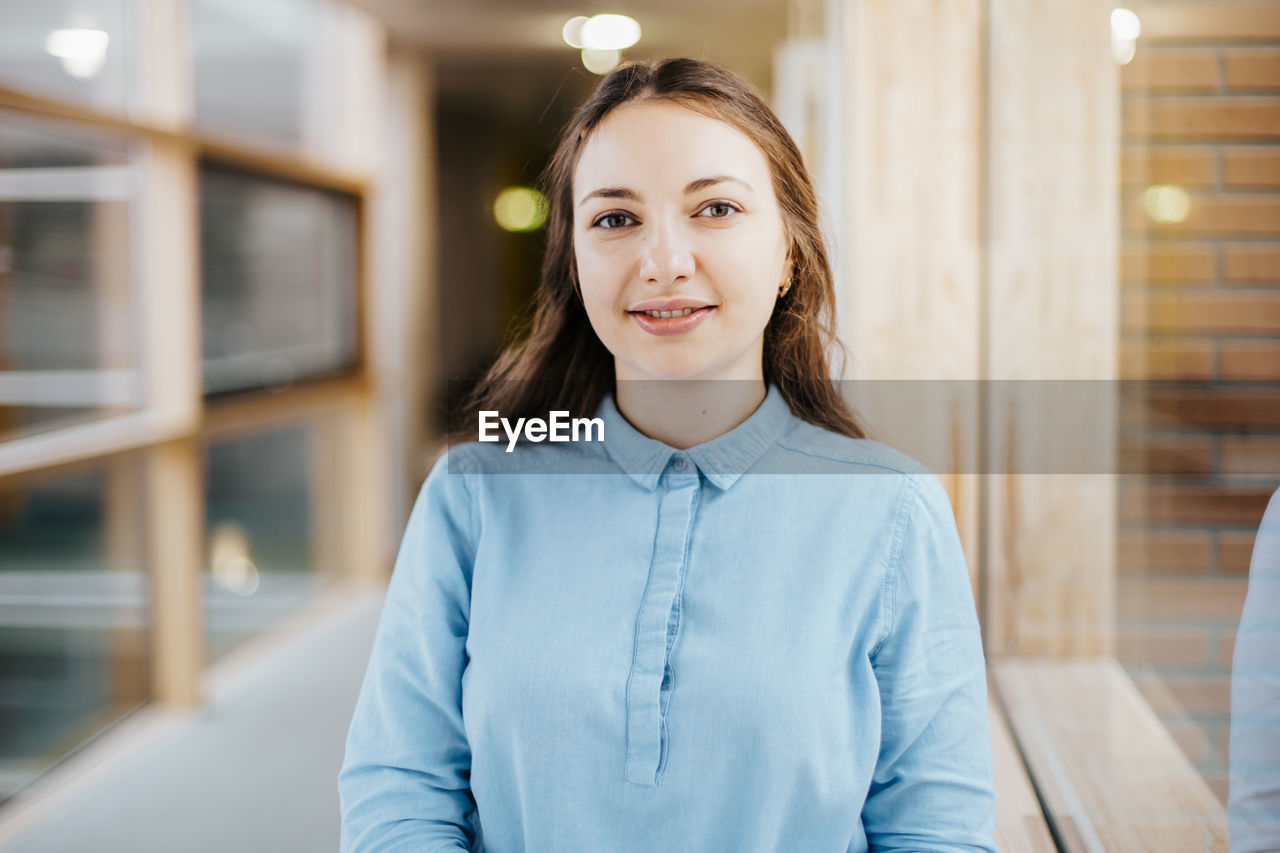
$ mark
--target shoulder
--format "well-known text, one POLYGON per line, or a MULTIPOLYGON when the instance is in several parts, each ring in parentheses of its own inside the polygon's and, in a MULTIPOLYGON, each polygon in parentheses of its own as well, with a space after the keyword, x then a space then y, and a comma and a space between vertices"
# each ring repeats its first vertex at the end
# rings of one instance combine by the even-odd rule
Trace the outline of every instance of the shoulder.
POLYGON ((896 496, 894 511, 896 524, 917 526, 922 523, 955 527, 951 500, 938 477, 922 461, 873 439, 851 437, 830 431, 804 421, 780 440, 779 445, 785 452, 816 460, 817 470, 825 473, 878 474, 874 481, 883 482, 896 496))
POLYGON ((450 446, 443 456, 449 459, 449 471, 473 475, 527 473, 542 471, 549 473, 586 473, 599 466, 604 454, 593 444, 584 442, 536 443, 522 440, 509 452, 507 442, 488 442, 470 441, 450 446))
POLYGON ((828 430, 808 422, 801 422, 777 443, 784 451, 809 457, 827 463, 832 470, 843 470, 852 473, 882 473, 907 477, 923 475, 932 476, 927 467, 912 457, 876 440, 865 438, 854 438, 828 430))
POLYGON ((1261 523, 1261 529, 1266 531, 1271 535, 1280 535, 1280 488, 1277 488, 1270 497, 1268 504, 1265 510, 1263 519, 1261 523))
POLYGON ((923 494, 926 499, 934 499, 945 492, 934 474, 920 461, 879 441, 867 438, 854 438, 802 421, 778 442, 779 451, 783 456, 779 464, 797 472, 854 475, 877 475, 873 477, 859 476, 857 482, 880 484, 880 491, 886 488, 900 495, 899 509, 923 494))
POLYGON ((1255 537, 1251 560, 1249 578, 1250 589, 1266 584, 1276 588, 1280 592, 1280 552, 1280 488, 1272 494, 1255 537))
POLYGON ((823 492, 827 499, 838 501, 848 499, 854 502, 860 517, 874 516, 881 524, 891 524, 901 534, 918 525, 921 515, 935 521, 952 519, 950 499, 938 478, 920 461, 879 441, 866 438, 854 438, 802 421, 778 441, 778 455, 771 466, 774 470, 787 472, 844 475, 817 478, 817 482, 830 484, 823 492))
POLYGON ((450 516, 468 516, 471 512, 471 488, 468 475, 471 471, 464 454, 457 452, 457 447, 447 447, 436 455, 430 463, 426 477, 420 486, 410 516, 409 525, 425 523, 427 516, 443 514, 450 516))

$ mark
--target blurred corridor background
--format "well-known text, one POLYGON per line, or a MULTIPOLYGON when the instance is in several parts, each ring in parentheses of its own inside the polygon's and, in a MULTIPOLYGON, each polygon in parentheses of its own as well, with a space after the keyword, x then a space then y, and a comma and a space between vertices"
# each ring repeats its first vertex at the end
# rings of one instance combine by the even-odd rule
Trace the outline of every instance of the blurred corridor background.
POLYGON ((1003 850, 1226 850, 1232 658, 1259 521, 1280 480, 1280 0, 1146 0, 1123 7, 1097 0, 645 0, 576 6, 543 0, 0 0, 0 851, 335 850, 338 762, 386 581, 410 504, 440 446, 447 399, 477 379, 515 329, 536 288, 544 236, 535 183, 567 116, 621 60, 684 55, 716 61, 751 79, 791 130, 817 182, 836 261, 846 380, 946 383, 943 402, 916 416, 889 396, 852 399, 879 439, 926 457, 950 493, 970 564, 990 662, 1003 850), (993 382, 1093 382, 1118 404, 1110 432, 1088 436, 1089 465, 1051 470, 1033 462, 1047 432, 1037 413, 962 390, 993 382), (639 32, 616 20, 583 30, 587 17, 629 15, 639 32))

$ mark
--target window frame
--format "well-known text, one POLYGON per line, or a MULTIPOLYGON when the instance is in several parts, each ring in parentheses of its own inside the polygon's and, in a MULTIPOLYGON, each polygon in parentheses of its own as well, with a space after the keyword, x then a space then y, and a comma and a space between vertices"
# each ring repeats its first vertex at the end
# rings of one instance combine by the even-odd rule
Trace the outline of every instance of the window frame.
POLYGON ((142 460, 140 515, 144 532, 144 561, 150 587, 149 640, 151 701, 190 708, 203 703, 202 681, 206 668, 202 591, 205 563, 203 448, 211 442, 288 423, 313 423, 345 440, 327 443, 336 454, 334 471, 316 479, 323 492, 313 499, 333 502, 341 491, 341 507, 325 510, 344 524, 338 553, 326 559, 338 581, 362 581, 379 575, 379 481, 374 448, 380 426, 371 367, 368 301, 370 250, 367 225, 373 166, 362 172, 338 163, 340 153, 309 147, 291 151, 198 130, 193 113, 193 58, 187 43, 190 6, 185 0, 135 0, 134 31, 138 88, 120 113, 0 85, 0 110, 114 133, 134 146, 138 193, 131 228, 130 300, 139 347, 137 368, 144 387, 140 409, 0 442, 0 479, 22 481, 134 453, 142 460), (349 373, 297 381, 284 390, 246 389, 205 398, 201 384, 198 168, 205 161, 267 178, 347 195, 355 199, 354 363, 349 373))

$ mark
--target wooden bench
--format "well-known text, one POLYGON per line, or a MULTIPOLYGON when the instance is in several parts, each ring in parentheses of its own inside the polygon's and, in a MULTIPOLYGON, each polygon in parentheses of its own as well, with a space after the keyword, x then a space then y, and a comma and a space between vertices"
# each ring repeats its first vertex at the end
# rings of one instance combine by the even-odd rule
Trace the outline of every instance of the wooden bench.
POLYGON ((1053 853, 1057 851, 1025 766, 1019 754, 995 691, 989 692, 989 716, 994 764, 994 777, 997 796, 995 824, 995 839, 998 850, 1007 853, 1053 853))
MULTIPOLYGON (((1064 660, 1011 658, 989 664, 995 688, 993 718, 1009 724, 1004 736, 1013 735, 1014 760, 1024 767, 1065 850, 1116 853, 1228 851, 1225 810, 1115 659, 1064 660)), ((1016 768, 1004 770, 1003 790, 999 764, 1010 761, 995 744, 998 797, 1020 798, 1021 782, 1009 780, 1016 768)), ((997 817, 998 827, 1010 832, 1024 806, 1005 803, 997 817)), ((1026 842, 1007 836, 1007 851, 1039 850, 1026 842)))

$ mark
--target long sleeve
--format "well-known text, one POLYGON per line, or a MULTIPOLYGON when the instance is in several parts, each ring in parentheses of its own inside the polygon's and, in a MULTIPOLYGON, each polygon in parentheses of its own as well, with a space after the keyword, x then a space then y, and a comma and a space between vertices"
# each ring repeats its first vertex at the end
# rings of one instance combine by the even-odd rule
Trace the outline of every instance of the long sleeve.
POLYGON ((475 842, 475 802, 470 789, 471 752, 464 732, 461 705, 461 681, 467 660, 465 647, 469 623, 471 572, 474 558, 475 517, 464 474, 448 472, 448 452, 437 461, 422 488, 410 516, 393 571, 367 669, 348 734, 344 762, 338 778, 342 823, 341 848, 344 853, 457 851, 470 850, 475 842))
POLYGON ((948 498, 936 478, 926 475, 913 478, 903 497, 904 504, 894 536, 886 590, 885 633, 872 653, 872 663, 881 695, 882 721, 881 746, 862 816, 870 851, 993 851, 994 791, 989 727, 987 717, 985 665, 971 587, 948 498))
POLYGON ((1232 671, 1228 817, 1232 853, 1262 853, 1280 848, 1280 614, 1280 490, 1272 496, 1255 541, 1248 580, 1248 588, 1235 644, 1232 671))

